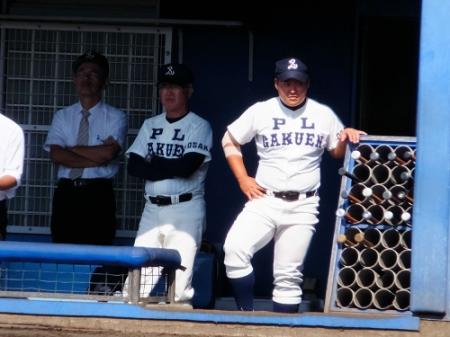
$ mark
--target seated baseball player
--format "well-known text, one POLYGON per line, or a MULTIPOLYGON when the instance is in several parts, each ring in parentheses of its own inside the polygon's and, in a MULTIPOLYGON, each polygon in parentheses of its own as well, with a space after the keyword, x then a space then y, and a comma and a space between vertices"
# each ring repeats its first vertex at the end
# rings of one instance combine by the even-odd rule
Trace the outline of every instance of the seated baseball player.
MULTIPOLYGON (((176 271, 175 301, 179 303, 190 303, 194 293, 191 282, 195 256, 200 246, 205 226, 205 213, 204 184, 211 156, 212 132, 209 122, 188 109, 188 102, 193 92, 193 75, 189 68, 182 64, 167 64, 160 68, 158 81, 160 100, 164 110, 162 114, 145 120, 135 140, 126 153, 128 157, 128 173, 133 176, 145 179, 145 195, 146 201, 134 245, 142 247, 168 248, 178 250, 181 256, 181 263, 186 269, 176 271)), ((142 269, 141 286, 141 297, 147 297, 157 282, 154 275, 156 270, 150 267, 142 269)))
POLYGON ((298 312, 302 294, 301 284, 303 277, 302 271, 304 260, 318 221, 319 196, 317 191, 320 185, 320 167, 321 157, 326 149, 335 159, 344 157, 347 142, 356 143, 364 132, 351 128, 344 128, 340 120, 330 108, 308 97, 310 78, 306 65, 296 58, 287 58, 276 62, 275 67, 274 86, 279 96, 251 105, 236 121, 229 125, 222 141, 224 152, 228 163, 241 189, 248 201, 228 232, 224 245, 226 273, 229 279, 237 305, 240 310, 253 310, 253 287, 255 282, 251 260, 255 253, 274 240, 274 260, 273 267, 274 287, 272 295, 273 311, 289 313, 298 312), (256 177, 248 176, 240 146, 248 143, 255 139, 259 161, 256 177))

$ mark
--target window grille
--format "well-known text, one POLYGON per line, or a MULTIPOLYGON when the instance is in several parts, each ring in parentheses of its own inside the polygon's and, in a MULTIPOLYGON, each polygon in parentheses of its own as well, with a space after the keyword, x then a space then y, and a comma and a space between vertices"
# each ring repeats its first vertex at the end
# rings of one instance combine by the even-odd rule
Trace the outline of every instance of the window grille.
MULTIPOLYGON (((121 109, 127 113, 129 126, 126 148, 131 145, 144 119, 159 113, 156 82, 157 70, 160 64, 170 61, 172 32, 169 28, 101 26, 89 25, 62 25, 0 22, 0 107, 3 113, 21 125, 24 130, 26 144, 24 172, 22 182, 15 198, 11 199, 8 206, 9 220, 8 232, 49 233, 52 197, 56 178, 56 168, 51 162, 43 147, 54 113, 59 109, 77 101, 71 78, 71 65, 74 59, 87 50, 97 50, 108 58, 110 65, 110 83, 105 91, 104 99, 108 103, 121 109)), ((122 155, 120 170, 115 179, 115 187, 119 236, 130 236, 137 229, 144 204, 143 192, 144 182, 127 175, 124 159, 122 155)))

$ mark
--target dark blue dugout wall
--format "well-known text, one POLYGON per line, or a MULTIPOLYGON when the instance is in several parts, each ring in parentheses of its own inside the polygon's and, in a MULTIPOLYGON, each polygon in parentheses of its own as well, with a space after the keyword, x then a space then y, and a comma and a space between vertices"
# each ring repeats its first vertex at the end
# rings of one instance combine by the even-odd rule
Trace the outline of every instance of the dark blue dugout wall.
MULTIPOLYGON (((274 63, 277 59, 290 56, 298 56, 309 66, 312 76, 311 97, 333 108, 346 125, 350 125, 352 105, 352 87, 354 60, 354 29, 355 7, 352 1, 336 4, 320 1, 314 4, 306 4, 295 10, 273 6, 259 9, 262 13, 258 18, 248 17, 241 13, 236 16, 227 16, 228 20, 241 19, 244 25, 239 27, 186 26, 177 28, 181 30, 183 39, 182 50, 183 60, 192 67, 196 78, 194 95, 191 104, 192 110, 207 118, 212 124, 214 135, 213 159, 207 180, 207 222, 206 239, 221 246, 228 229, 243 206, 245 200, 227 165, 222 152, 220 141, 227 125, 240 115, 248 106, 259 100, 270 98, 276 94, 273 85, 273 73, 274 63), (253 56, 253 79, 249 82, 249 29, 253 34, 254 41, 253 56)), ((320 223, 308 257, 305 269, 306 276, 317 278, 319 295, 323 296, 326 283, 338 190, 338 180, 337 170, 340 164, 325 154, 322 175, 320 223)), ((257 282, 256 296, 270 296, 272 285, 272 254, 272 246, 268 246, 255 256, 254 263, 257 282)), ((253 144, 243 148, 250 171, 254 173, 256 161, 253 144)), ((198 18, 198 14, 192 6, 183 10, 183 18, 189 17, 198 18)), ((227 296, 227 283, 223 283, 223 292, 227 296)), ((171 16, 176 15, 172 10, 171 16)))

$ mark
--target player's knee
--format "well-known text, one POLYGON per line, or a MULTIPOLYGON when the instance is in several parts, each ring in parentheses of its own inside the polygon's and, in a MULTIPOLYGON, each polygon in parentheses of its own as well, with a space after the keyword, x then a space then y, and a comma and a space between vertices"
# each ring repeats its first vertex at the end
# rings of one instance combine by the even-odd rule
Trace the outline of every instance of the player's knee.
POLYGON ((232 241, 227 240, 224 245, 223 249, 224 249, 225 256, 224 260, 225 264, 235 265, 237 264, 242 265, 246 265, 250 262, 251 256, 251 254, 243 247, 237 243, 232 241))

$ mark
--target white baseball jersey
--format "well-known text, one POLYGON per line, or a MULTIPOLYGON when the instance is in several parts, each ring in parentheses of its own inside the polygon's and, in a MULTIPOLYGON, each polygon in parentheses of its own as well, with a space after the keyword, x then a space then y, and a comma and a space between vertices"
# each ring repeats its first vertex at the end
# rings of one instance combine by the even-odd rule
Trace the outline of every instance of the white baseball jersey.
POLYGON ((185 193, 191 193, 195 194, 204 192, 204 183, 206 176, 209 163, 211 159, 212 135, 212 131, 209 122, 192 112, 190 112, 185 116, 176 122, 170 123, 166 120, 166 114, 161 114, 145 120, 134 142, 126 152, 127 156, 131 151, 144 158, 148 155, 152 156, 154 155, 167 158, 180 158, 185 154, 191 152, 196 152, 205 155, 205 160, 199 169, 195 171, 191 177, 187 178, 176 177, 159 181, 146 181, 145 189, 146 195, 173 195, 185 193))
POLYGON ((258 170, 255 178, 258 184, 269 190, 278 191, 292 190, 302 192, 316 190, 320 185, 320 163, 324 149, 331 150, 337 146, 338 140, 337 134, 343 129, 343 124, 330 108, 310 98, 306 102, 300 109, 293 111, 284 106, 278 97, 251 105, 238 119, 228 126, 228 130, 237 142, 244 144, 255 138, 259 160, 258 170))
POLYGON ((20 182, 23 170, 24 152, 24 134, 22 128, 12 120, 0 113, 0 177, 8 175, 13 177, 17 180, 17 185, 7 190, 0 191, 0 201, 14 197, 17 189, 20 184, 20 182))

